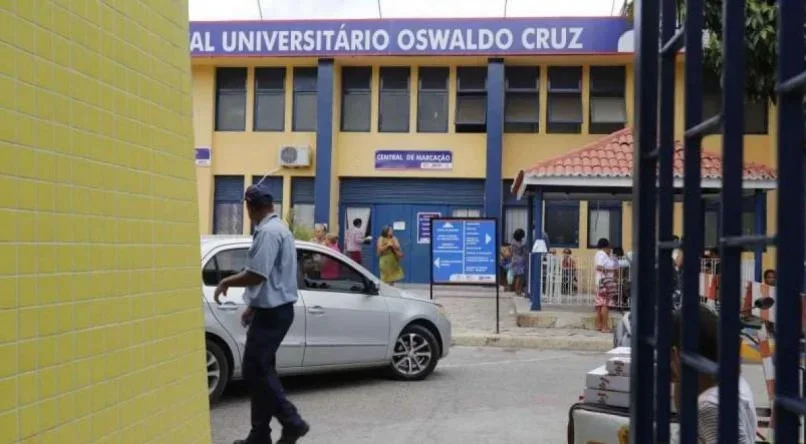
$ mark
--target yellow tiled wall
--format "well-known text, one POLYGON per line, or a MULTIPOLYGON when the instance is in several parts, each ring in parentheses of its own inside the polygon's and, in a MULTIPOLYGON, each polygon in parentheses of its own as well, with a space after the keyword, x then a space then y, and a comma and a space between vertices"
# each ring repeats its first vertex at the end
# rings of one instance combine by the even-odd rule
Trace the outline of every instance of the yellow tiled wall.
POLYGON ((187 0, 1 0, 0 5, 0 443, 210 443, 200 292, 198 218, 192 148, 191 88, 187 41, 187 0))

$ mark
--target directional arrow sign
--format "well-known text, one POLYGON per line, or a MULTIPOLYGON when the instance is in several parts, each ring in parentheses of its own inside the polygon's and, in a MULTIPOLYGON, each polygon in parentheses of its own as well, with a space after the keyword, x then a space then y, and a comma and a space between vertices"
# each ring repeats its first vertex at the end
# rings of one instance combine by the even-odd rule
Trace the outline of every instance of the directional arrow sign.
POLYGON ((431 222, 432 274, 432 282, 436 284, 460 284, 495 285, 497 280, 498 258, 498 249, 495 241, 498 222, 494 219, 469 218, 465 219, 445 219, 433 218, 431 222))

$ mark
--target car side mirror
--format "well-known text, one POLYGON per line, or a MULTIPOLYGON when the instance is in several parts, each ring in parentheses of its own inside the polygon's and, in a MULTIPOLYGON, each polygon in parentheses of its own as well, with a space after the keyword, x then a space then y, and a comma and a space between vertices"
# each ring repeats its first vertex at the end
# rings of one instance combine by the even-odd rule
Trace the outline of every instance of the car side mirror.
POLYGON ((371 281, 367 281, 366 288, 367 293, 370 295, 378 295, 379 293, 379 288, 375 283, 371 281))

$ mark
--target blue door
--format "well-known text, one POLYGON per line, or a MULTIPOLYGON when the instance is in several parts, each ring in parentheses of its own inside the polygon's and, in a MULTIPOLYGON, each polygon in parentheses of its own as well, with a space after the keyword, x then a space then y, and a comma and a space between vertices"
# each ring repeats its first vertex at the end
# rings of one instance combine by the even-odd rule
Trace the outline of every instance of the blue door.
POLYGON ((374 206, 372 230, 373 241, 372 256, 372 268, 373 272, 380 276, 376 246, 379 238, 383 229, 388 226, 399 229, 394 230, 394 234, 397 238, 401 246, 404 256, 402 263, 405 275, 403 282, 410 282, 410 269, 408 262, 410 261, 411 251, 412 227, 410 227, 411 209, 409 205, 378 204, 374 206))

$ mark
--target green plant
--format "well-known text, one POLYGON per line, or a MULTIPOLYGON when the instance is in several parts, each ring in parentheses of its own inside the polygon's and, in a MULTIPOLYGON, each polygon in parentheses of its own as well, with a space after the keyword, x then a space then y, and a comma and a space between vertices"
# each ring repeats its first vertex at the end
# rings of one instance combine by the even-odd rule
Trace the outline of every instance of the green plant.
MULTIPOLYGON (((749 99, 757 101, 771 100, 775 104, 775 86, 777 59, 777 11, 774 0, 746 0, 745 39, 746 48, 745 55, 745 94, 749 99)), ((710 37, 704 48, 704 61, 705 69, 713 73, 721 73, 723 65, 722 50, 723 25, 722 16, 723 0, 704 0, 704 32, 710 37)), ((626 0, 621 14, 631 19, 633 18, 634 0, 626 0)), ((685 14, 685 0, 677 0, 678 15, 683 21, 685 14)))
POLYGON ((286 212, 285 221, 293 235, 295 239, 300 240, 306 241, 310 240, 313 236, 313 228, 306 225, 296 223, 293 207, 286 212))

